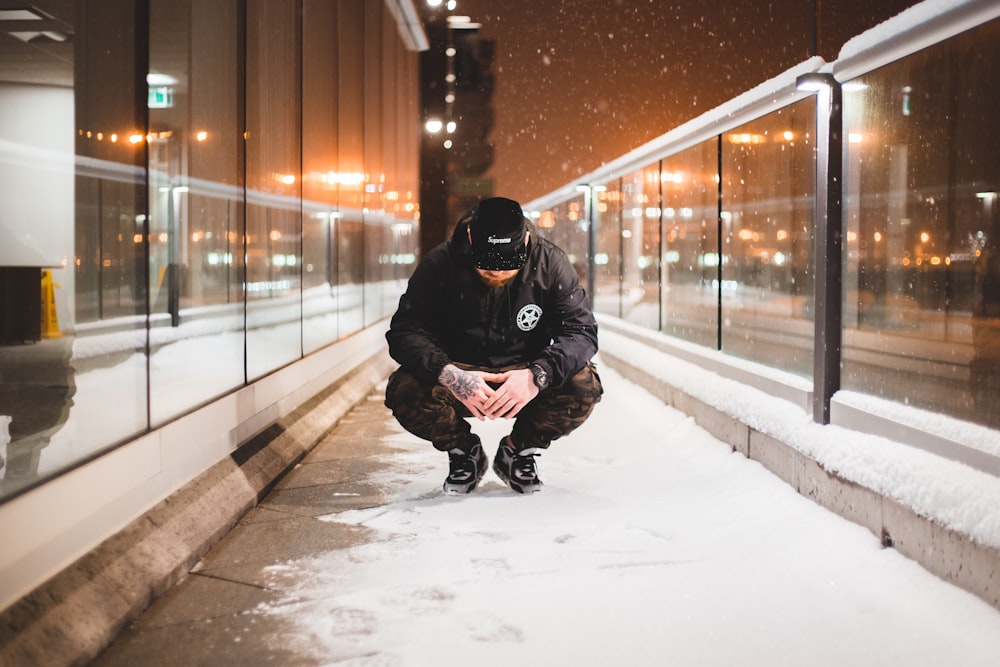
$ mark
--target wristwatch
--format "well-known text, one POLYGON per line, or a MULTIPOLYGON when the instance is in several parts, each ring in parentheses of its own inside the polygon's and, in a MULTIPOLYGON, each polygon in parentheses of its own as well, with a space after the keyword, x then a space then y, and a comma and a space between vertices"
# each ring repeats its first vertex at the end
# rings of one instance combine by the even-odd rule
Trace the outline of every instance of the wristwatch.
POLYGON ((546 370, 539 364, 535 363, 530 366, 530 369, 533 375, 535 385, 541 390, 543 390, 547 388, 549 384, 549 376, 546 370))

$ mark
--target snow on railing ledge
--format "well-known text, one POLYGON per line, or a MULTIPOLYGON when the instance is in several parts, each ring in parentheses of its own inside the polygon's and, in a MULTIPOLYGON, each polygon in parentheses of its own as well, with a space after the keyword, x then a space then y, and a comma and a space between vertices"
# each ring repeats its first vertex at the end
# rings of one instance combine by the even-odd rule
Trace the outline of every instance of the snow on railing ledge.
POLYGON ((996 18, 1000 16, 1000 4, 995 0, 928 0, 914 6, 849 40, 842 47, 837 59, 832 65, 832 73, 842 82, 917 52, 996 18))

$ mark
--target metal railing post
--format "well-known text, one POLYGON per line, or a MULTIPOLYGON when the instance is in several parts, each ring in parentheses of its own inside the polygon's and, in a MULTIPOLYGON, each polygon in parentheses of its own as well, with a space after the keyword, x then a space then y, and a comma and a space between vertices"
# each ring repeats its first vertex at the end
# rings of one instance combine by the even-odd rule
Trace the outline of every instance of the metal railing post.
POLYGON ((814 222, 814 245, 815 269, 813 417, 817 423, 826 424, 830 422, 830 405, 833 394, 840 389, 842 340, 842 283, 843 225, 842 218, 843 130, 842 92, 840 84, 830 73, 810 73, 799 76, 796 83, 798 89, 816 93, 816 184, 814 222))

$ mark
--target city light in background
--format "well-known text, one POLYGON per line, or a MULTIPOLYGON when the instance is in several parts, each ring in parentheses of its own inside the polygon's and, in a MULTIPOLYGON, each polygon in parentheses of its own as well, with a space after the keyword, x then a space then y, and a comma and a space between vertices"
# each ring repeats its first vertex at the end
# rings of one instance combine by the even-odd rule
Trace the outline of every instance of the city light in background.
POLYGON ((792 0, 752 0, 737 3, 651 2, 636 0, 559 2, 462 0, 455 9, 481 25, 480 36, 496 41, 496 124, 492 137, 497 152, 492 170, 496 193, 526 201, 555 189, 770 78, 815 53, 833 61, 844 41, 917 3, 913 0, 892 0, 875 4, 858 0, 825 0, 821 3, 792 0))

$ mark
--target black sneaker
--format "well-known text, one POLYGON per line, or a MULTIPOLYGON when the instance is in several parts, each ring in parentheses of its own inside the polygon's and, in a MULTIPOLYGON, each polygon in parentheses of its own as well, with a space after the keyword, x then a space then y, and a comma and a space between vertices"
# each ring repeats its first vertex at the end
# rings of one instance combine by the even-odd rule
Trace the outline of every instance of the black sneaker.
POLYGON ((538 478, 534 457, 542 452, 540 448, 532 448, 516 451, 509 445, 509 440, 505 438, 498 448, 493 464, 494 473, 513 490, 519 493, 528 494, 539 492, 544 483, 538 478))
POLYGON ((482 448, 481 443, 477 440, 468 451, 461 448, 455 448, 448 451, 450 466, 450 472, 443 485, 444 493, 452 495, 467 494, 476 488, 486 471, 488 460, 482 448))

